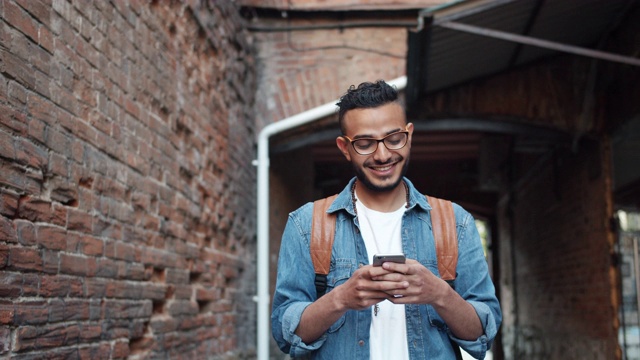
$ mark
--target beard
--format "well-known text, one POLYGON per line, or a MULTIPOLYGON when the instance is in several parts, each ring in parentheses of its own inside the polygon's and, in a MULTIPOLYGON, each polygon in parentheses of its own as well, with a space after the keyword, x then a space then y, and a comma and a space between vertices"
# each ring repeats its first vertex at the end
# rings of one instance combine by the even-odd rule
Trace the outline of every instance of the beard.
MULTIPOLYGON (((363 167, 353 164, 354 171, 358 180, 368 189, 375 192, 386 192, 394 190, 398 186, 402 180, 407 171, 409 163, 409 155, 407 155, 399 176, 393 183, 385 185, 376 185, 366 174, 363 167)), ((380 165, 385 165, 383 164, 377 164, 380 165)))

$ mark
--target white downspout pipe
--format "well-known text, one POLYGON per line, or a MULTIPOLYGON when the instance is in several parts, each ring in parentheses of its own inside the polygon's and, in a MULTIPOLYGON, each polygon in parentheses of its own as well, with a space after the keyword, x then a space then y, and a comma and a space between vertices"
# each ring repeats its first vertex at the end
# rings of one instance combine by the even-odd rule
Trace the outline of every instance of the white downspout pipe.
MULTIPOLYGON (((269 270, 269 161, 269 139, 272 135, 313 122, 328 116, 336 112, 336 100, 268 125, 261 130, 258 139, 258 159, 252 163, 258 167, 257 174, 257 294, 253 299, 258 302, 257 309, 257 360, 269 360, 270 319, 269 270)), ((407 80, 406 75, 388 82, 391 86, 395 86, 399 92, 406 87, 407 80)))

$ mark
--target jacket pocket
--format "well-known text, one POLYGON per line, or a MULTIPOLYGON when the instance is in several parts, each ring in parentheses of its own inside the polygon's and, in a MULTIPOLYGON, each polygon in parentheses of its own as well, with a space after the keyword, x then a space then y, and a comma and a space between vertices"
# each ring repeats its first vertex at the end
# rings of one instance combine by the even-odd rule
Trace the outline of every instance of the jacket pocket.
MULTIPOLYGON (((327 277, 327 292, 331 291, 336 287, 344 283, 349 279, 352 274, 353 269, 355 265, 352 259, 335 259, 335 261, 331 263, 330 271, 327 277)), ((328 329, 328 333, 333 333, 337 331, 344 325, 346 317, 346 313, 340 318, 328 329)))
POLYGON ((352 274, 353 269, 355 265, 354 261, 351 259, 334 259, 336 260, 331 262, 329 274, 327 276, 327 292, 332 290, 336 287, 344 283, 349 279, 352 274))

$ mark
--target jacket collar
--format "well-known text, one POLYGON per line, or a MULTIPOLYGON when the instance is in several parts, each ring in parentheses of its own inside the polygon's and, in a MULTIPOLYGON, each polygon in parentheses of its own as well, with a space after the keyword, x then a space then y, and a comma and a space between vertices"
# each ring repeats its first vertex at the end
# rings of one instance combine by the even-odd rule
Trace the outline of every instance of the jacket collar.
MULTIPOLYGON (((354 176, 339 194, 327 211, 329 213, 333 213, 340 210, 344 210, 354 217, 355 213, 352 200, 351 190, 353 183, 357 180, 354 176)), ((419 192, 408 178, 404 177, 403 178, 409 189, 409 204, 408 211, 417 206, 425 211, 431 210, 431 207, 426 200, 425 196, 419 192)))

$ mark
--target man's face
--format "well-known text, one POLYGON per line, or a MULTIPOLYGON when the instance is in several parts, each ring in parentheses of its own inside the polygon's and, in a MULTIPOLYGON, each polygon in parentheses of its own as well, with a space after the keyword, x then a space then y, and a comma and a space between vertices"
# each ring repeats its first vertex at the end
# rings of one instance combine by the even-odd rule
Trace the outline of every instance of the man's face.
POLYGON ((376 108, 359 109, 349 110, 345 115, 343 119, 346 131, 346 136, 353 140, 364 138, 381 139, 387 135, 406 130, 409 132, 407 143, 403 148, 396 150, 389 150, 382 141, 377 143, 377 148, 373 153, 366 155, 361 155, 356 152, 350 141, 341 136, 337 138, 336 143, 347 160, 351 162, 357 177, 368 189, 378 192, 390 191, 399 184, 408 167, 411 142, 411 137, 413 130, 413 124, 407 124, 403 108, 398 103, 389 103, 376 108))

